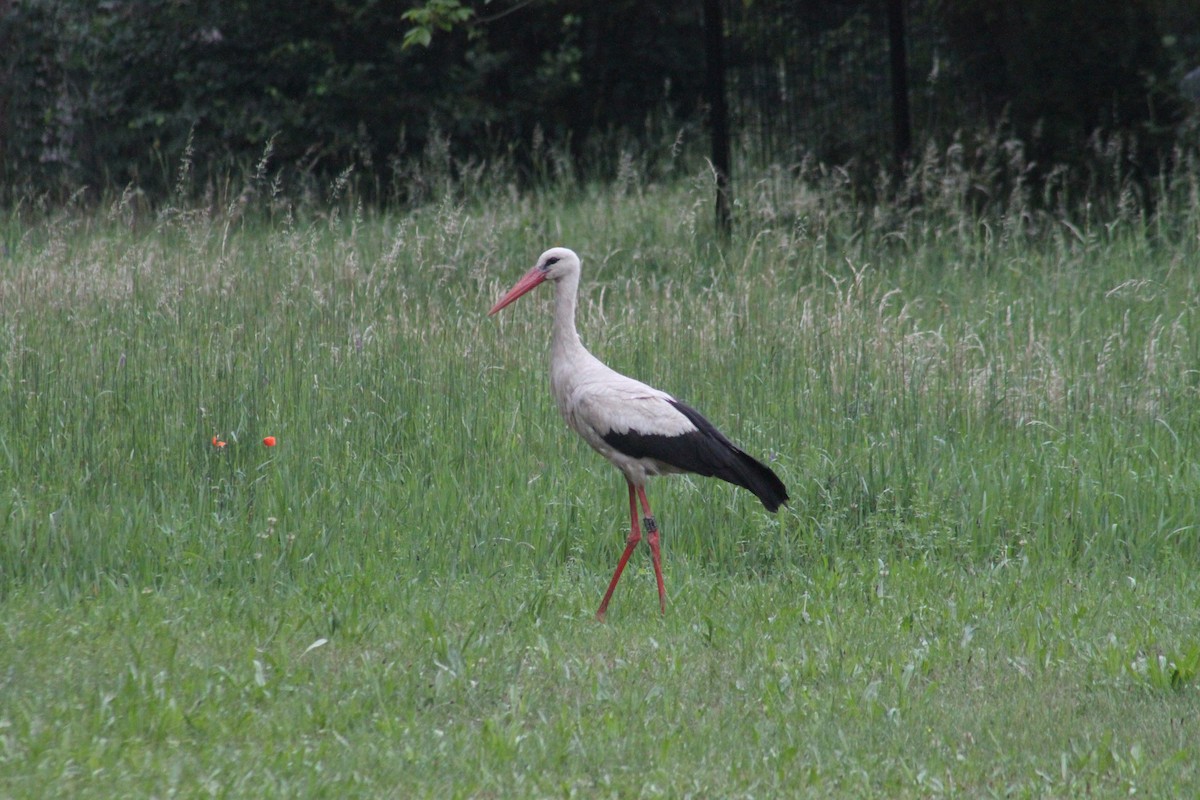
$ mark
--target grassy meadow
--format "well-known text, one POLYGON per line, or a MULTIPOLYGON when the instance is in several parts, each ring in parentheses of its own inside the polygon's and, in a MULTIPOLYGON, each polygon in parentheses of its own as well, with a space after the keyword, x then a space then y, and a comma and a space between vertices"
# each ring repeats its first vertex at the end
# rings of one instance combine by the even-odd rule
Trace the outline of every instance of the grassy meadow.
POLYGON ((739 192, 738 231, 721 245, 711 231, 712 182, 704 171, 651 180, 629 161, 614 185, 556 181, 524 193, 497 181, 437 191, 411 212, 372 212, 338 186, 325 199, 292 202, 253 180, 229 201, 146 208, 130 193, 96 208, 8 209, 0 228, 0 797, 1096 797, 1200 795, 1200 169, 1180 170, 1153 200, 1076 213, 1036 211, 1018 194, 980 212, 972 207, 969 177, 939 159, 919 175, 923 204, 861 209, 829 173, 766 174, 739 192), (549 288, 488 319, 485 311, 548 245, 572 246, 585 260, 579 323, 584 342, 602 359, 693 404, 747 450, 768 459, 791 490, 791 506, 772 516, 749 494, 707 479, 671 478, 648 487, 663 534, 668 611, 660 616, 647 552, 634 556, 603 625, 592 617, 623 544, 628 521, 624 480, 560 421, 548 390, 549 288))

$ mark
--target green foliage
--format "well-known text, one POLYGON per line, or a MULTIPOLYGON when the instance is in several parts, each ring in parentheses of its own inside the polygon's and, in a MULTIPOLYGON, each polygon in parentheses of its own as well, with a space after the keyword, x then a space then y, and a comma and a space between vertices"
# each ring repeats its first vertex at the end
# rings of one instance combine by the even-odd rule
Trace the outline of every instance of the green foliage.
POLYGON ((413 26, 404 34, 403 47, 422 46, 427 47, 431 44, 434 30, 449 31, 475 17, 475 10, 462 4, 459 0, 427 0, 425 4, 410 9, 401 16, 413 26))
POLYGON ((359 192, 378 200, 420 201, 420 190, 408 185, 421 154, 447 140, 462 160, 477 163, 481 156, 513 157, 528 165, 543 142, 578 146, 571 159, 582 164, 588 152, 582 143, 624 131, 640 132, 650 112, 678 102, 688 115, 697 105, 696 79, 703 67, 687 37, 697 30, 696 12, 659 10, 633 1, 608 4, 531 4, 494 17, 485 25, 444 31, 430 47, 410 47, 423 31, 469 20, 470 7, 436 2, 404 11, 393 3, 309 4, 301 12, 286 2, 175 3, 166 1, 97 3, 34 1, 12 5, 0 18, 0 42, 12 43, 3 56, 7 113, 0 115, 0 178, 7 202, 46 193, 58 200, 85 186, 97 195, 131 185, 159 200, 174 186, 172 170, 190 143, 194 197, 219 193, 233 175, 246 173, 270 141, 275 162, 298 176, 292 191, 315 191, 350 167, 359 174, 359 192), (657 41, 664 30, 679 38, 657 41))
POLYGON ((1200 784, 1189 722, 1200 709, 1195 686, 1151 688, 1119 661, 1144 646, 1169 648, 1193 636, 1194 618, 1164 602, 1198 588, 1182 564, 1132 586, 1115 573, 1023 569, 1017 565, 971 574, 944 564, 895 563, 880 594, 872 565, 853 557, 782 579, 727 582, 677 564, 670 615, 659 620, 643 573, 647 609, 601 627, 585 611, 600 581, 508 571, 490 581, 451 579, 420 585, 372 569, 317 590, 250 585, 220 596, 179 585, 111 592, 62 608, 31 595, 8 599, 0 622, 5 680, 0 782, 11 797, 65 794, 81 798, 127 796, 383 797, 721 795, 924 797, 956 794, 1022 796, 1191 796, 1200 784))
MULTIPOLYGON (((456 0, 296 4, 277 0, 219 2, 28 0, 0 5, 0 200, 7 204, 37 196, 58 202, 83 189, 93 199, 132 187, 158 203, 175 188, 173 168, 191 147, 191 199, 217 196, 258 161, 269 141, 274 167, 288 171, 290 194, 316 193, 350 169, 359 194, 373 201, 423 202, 420 162, 430 150, 445 149, 469 169, 507 159, 525 186, 542 178, 537 165, 547 149, 563 155, 557 171, 615 178, 623 150, 646 149, 662 137, 697 138, 706 114, 700 4, 567 0, 494 4, 456 0)), ((1163 0, 1152 4, 1108 0, 1102 3, 919 3, 910 16, 911 83, 918 139, 942 147, 962 131, 1001 129, 1025 150, 1030 179, 1053 179, 1067 166, 1077 187, 1123 191, 1104 170, 1113 143, 1121 148, 1123 175, 1136 174, 1142 194, 1196 124, 1181 123, 1177 81, 1200 59, 1200 37, 1190 5, 1163 0)), ((737 137, 743 148, 763 150, 757 163, 802 164, 812 158, 852 172, 865 194, 889 146, 882 5, 858 2, 804 3, 758 0, 730 13, 726 40, 737 137)), ((1005 194, 1013 187, 982 185, 981 191, 1005 194)))
POLYGON ((761 174, 726 246, 709 226, 712 174, 683 162, 665 174, 630 156, 614 189, 568 179, 519 194, 504 180, 457 184, 432 174, 430 202, 405 213, 370 210, 338 184, 318 203, 268 191, 255 171, 220 210, 185 201, 150 210, 129 192, 95 210, 15 208, 0 224, 0 577, 0 792, 7 796, 803 796, 1196 796, 1200 783, 1190 722, 1200 710, 1195 519, 1200 518, 1199 294, 1200 198, 1197 171, 1172 174, 1153 204, 1032 209, 1021 192, 973 212, 972 181, 953 154, 930 154, 915 174, 927 203, 862 210, 838 173, 761 174), (778 516, 720 482, 673 478, 650 486, 665 543, 668 614, 660 618, 645 553, 635 556, 603 626, 591 619, 625 535, 624 487, 617 473, 565 430, 546 389, 547 298, 536 294, 495 320, 483 316, 499 294, 552 241, 574 245, 586 259, 580 323, 586 341, 604 360, 691 400, 735 439, 772 460, 794 499, 778 516))
POLYGON ((1011 122, 1015 136, 1028 144, 1030 158, 1046 169, 1056 164, 1089 165, 1091 139, 1097 131, 1123 132, 1135 143, 1126 156, 1129 163, 1151 175, 1157 167, 1156 159, 1174 143, 1176 127, 1184 112, 1171 77, 1173 65, 1163 36, 1174 31, 1158 28, 1170 17, 1155 10, 1152 3, 1115 0, 1096 2, 1046 0, 1013 4, 982 2, 945 3, 943 11, 950 45, 960 66, 959 75, 969 87, 965 100, 980 100, 993 120, 1005 117, 1011 122))

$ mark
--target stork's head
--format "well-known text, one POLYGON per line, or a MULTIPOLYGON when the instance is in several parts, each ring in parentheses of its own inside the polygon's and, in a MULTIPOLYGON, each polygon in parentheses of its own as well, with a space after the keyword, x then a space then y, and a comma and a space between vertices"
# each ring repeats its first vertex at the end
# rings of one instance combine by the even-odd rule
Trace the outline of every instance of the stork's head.
POLYGON ((576 253, 567 248, 557 247, 545 251, 539 258, 536 265, 525 274, 489 311, 489 316, 496 313, 544 281, 558 281, 570 274, 578 275, 580 268, 580 260, 576 253))

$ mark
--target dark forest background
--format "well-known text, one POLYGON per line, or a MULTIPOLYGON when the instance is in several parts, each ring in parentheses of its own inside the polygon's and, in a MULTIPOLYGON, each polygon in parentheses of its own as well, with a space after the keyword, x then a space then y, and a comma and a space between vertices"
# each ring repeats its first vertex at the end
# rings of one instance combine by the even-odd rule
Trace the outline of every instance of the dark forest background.
MULTIPOLYGON (((0 0, 0 182, 5 200, 139 189, 152 198, 178 190, 180 163, 188 163, 190 191, 204 192, 265 162, 285 180, 321 186, 349 174, 364 197, 389 203, 420 199, 420 164, 436 157, 456 171, 503 162, 516 180, 537 180, 553 151, 555 168, 599 179, 617 168, 618 154, 680 141, 703 153, 706 119, 704 21, 701 2, 544 0, 478 3, 447 2, 230 0, 25 0, 0 0), (412 12, 439 6, 458 15, 420 29, 412 12)), ((1027 0, 1023 2, 913 0, 904 4, 914 153, 932 142, 942 147, 967 130, 989 130, 1021 143, 1032 172, 1069 171, 1094 184, 1112 169, 1098 151, 1120 141, 1124 174, 1150 180, 1197 143, 1197 105, 1185 76, 1200 64, 1200 10, 1194 0, 1027 0)), ((893 158, 885 2, 734 0, 726 3, 723 31, 734 142, 744 163, 796 163, 804 159, 855 166, 866 182, 893 158)))

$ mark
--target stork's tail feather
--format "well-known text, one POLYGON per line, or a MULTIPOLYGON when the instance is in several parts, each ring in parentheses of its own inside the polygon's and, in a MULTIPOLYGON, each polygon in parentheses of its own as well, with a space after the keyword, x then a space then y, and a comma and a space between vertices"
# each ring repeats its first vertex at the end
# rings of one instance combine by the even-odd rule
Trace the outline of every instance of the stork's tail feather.
POLYGON ((768 511, 775 512, 790 499, 782 480, 768 467, 738 448, 733 447, 732 457, 728 465, 713 474, 730 483, 744 487, 756 495, 768 511))
POLYGON ((774 512, 789 500, 786 488, 781 480, 771 469, 736 446, 696 410, 676 400, 671 400, 672 405, 689 418, 696 427, 706 443, 701 449, 703 453, 699 464, 690 464, 686 467, 700 474, 714 476, 733 484, 746 488, 757 496, 768 511, 774 512))

